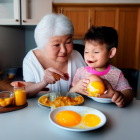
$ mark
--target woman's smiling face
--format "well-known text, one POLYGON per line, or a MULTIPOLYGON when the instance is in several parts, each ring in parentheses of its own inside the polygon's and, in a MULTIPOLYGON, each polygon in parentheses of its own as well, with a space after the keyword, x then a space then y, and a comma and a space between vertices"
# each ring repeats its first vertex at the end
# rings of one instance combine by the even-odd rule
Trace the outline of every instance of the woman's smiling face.
POLYGON ((50 38, 45 47, 45 52, 48 58, 49 58, 57 62, 66 62, 68 59, 73 49, 73 43, 71 35, 65 35, 63 36, 57 36, 50 38))
POLYGON ((97 42, 93 41, 89 42, 87 41, 85 45, 85 49, 84 56, 85 61, 89 67, 90 66, 92 68, 101 68, 106 67, 107 64, 109 59, 110 54, 108 50, 107 51, 106 46, 107 45, 103 44, 102 45, 97 42))

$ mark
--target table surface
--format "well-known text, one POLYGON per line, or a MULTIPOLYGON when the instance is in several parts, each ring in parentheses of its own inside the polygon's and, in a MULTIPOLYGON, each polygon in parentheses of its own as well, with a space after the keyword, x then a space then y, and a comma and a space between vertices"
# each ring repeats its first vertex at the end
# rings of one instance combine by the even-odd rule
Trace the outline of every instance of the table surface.
POLYGON ((27 99, 28 103, 27 107, 20 110, 0 114, 0 140, 54 140, 58 140, 56 139, 63 140, 94 140, 92 139, 101 140, 139 140, 140 138, 140 100, 134 100, 126 106, 122 108, 117 107, 114 103, 108 104, 104 104, 96 102, 91 99, 87 97, 83 97, 85 98, 84 106, 95 108, 105 114, 107 120, 106 124, 102 127, 98 129, 86 132, 74 132, 66 130, 59 128, 52 124, 49 120, 49 116, 50 110, 47 110, 40 107, 37 103, 38 99, 42 94, 41 94, 29 99, 27 99))

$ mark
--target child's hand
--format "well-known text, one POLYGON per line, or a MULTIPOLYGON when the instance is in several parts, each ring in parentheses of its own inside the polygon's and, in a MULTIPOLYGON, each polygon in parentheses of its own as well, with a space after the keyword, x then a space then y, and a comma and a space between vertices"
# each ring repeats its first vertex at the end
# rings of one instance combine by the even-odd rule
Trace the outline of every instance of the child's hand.
POLYGON ((80 93, 86 95, 88 95, 89 94, 87 90, 87 84, 90 82, 89 79, 83 79, 81 80, 74 86, 75 92, 80 93))
POLYGON ((116 103, 118 107, 123 107, 125 103, 124 100, 125 102, 124 97, 124 95, 119 91, 113 90, 113 89, 111 85, 107 80, 103 79, 103 81, 105 85, 107 91, 106 94, 99 96, 99 98, 112 98, 112 102, 116 103))

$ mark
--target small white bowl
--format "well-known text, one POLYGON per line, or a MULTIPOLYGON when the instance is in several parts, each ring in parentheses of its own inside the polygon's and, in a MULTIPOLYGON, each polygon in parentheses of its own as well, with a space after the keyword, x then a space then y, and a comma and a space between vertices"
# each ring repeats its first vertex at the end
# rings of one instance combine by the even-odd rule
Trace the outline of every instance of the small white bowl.
POLYGON ((90 96, 87 96, 97 102, 102 103, 112 103, 112 99, 110 98, 102 98, 90 96))

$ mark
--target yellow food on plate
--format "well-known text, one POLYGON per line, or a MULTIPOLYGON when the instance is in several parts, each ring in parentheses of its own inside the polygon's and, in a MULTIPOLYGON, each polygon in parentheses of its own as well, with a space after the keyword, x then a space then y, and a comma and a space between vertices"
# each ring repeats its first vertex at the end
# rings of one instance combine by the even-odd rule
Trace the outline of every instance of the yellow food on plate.
POLYGON ((55 118, 56 118, 57 123, 61 125, 61 126, 70 127, 78 125, 81 121, 82 120, 81 116, 77 113, 73 111, 67 110, 66 111, 62 111, 57 114, 55 118))
POLYGON ((11 98, 6 98, 0 99, 0 105, 3 107, 5 107, 9 105, 13 102, 13 97, 9 97, 11 98))
POLYGON ((96 116, 98 115, 92 114, 88 114, 84 116, 83 120, 83 124, 89 127, 94 127, 100 124, 101 120, 100 117, 96 116))
POLYGON ((39 102, 44 105, 49 106, 51 106, 51 103, 48 98, 44 95, 45 96, 41 96, 39 99, 39 102))
POLYGON ((49 106, 54 106, 56 108, 62 106, 67 106, 80 104, 84 102, 84 98, 80 95, 74 98, 75 99, 68 97, 70 96, 64 96, 58 97, 57 96, 55 100, 51 102, 45 95, 39 98, 39 102, 42 104, 51 107, 49 106))
POLYGON ((91 114, 83 112, 79 113, 74 111, 68 110, 63 110, 65 111, 60 111, 60 112, 56 114, 55 118, 57 123, 62 126, 67 127, 69 127, 81 129, 87 129, 93 127, 95 127, 99 125, 101 121, 100 117, 94 114, 91 114))

